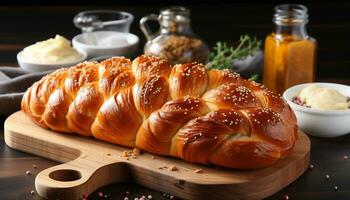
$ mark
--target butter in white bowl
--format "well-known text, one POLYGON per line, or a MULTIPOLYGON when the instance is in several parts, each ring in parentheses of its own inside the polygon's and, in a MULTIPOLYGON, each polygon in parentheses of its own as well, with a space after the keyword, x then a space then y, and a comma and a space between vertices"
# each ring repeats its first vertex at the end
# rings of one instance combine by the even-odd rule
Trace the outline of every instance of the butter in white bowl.
POLYGON ((350 97, 350 86, 333 83, 319 83, 307 83, 294 86, 288 89, 283 93, 283 97, 288 103, 296 115, 299 128, 309 135, 320 137, 334 137, 344 135, 350 133, 350 108, 348 107, 350 100, 347 98, 350 97))
POLYGON ((46 40, 37 42, 25 48, 17 54, 17 60, 21 68, 25 69, 27 71, 32 72, 36 72, 52 70, 64 67, 69 67, 86 60, 87 56, 85 52, 79 51, 72 47, 69 40, 59 35, 56 35, 55 38, 51 38, 46 40))
POLYGON ((350 103, 348 97, 342 94, 336 89, 332 88, 322 87, 318 85, 311 85, 302 89, 299 95, 298 96, 302 102, 305 102, 305 105, 313 109, 326 110, 344 110, 349 109, 350 105, 350 103))
POLYGON ((23 51, 21 55, 23 60, 28 62, 42 64, 57 64, 61 63, 74 62, 81 59, 82 55, 75 49, 71 45, 70 41, 60 35, 56 35, 55 38, 51 38, 47 40, 38 42, 23 49, 23 51))

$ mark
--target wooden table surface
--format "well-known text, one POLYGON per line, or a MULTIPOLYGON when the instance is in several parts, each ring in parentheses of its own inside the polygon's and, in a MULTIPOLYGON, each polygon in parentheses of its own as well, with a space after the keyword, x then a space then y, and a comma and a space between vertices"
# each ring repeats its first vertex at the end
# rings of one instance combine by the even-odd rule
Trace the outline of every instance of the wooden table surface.
MULTIPOLYGON (((124 4, 117 5, 93 6, 84 5, 62 6, 0 7, 0 17, 2 21, 0 32, 0 65, 17 66, 16 59, 16 53, 29 44, 54 36, 57 32, 70 39, 80 31, 72 25, 72 19, 77 12, 90 9, 113 9, 129 11, 135 15, 135 21, 132 26, 131 31, 139 36, 141 40, 140 50, 144 43, 144 38, 138 27, 137 21, 143 16, 150 13, 157 13, 159 9, 167 5, 141 3, 133 5, 124 4)), ((313 170, 305 172, 303 176, 283 190, 272 196, 268 199, 283 199, 286 194, 292 199, 350 199, 350 160, 344 160, 345 155, 350 155, 350 135, 332 139, 312 138, 311 162, 314 166, 313 170), (327 174, 330 176, 329 180, 325 179, 327 174), (338 190, 333 190, 336 185, 338 190)), ((346 3, 338 4, 307 4, 310 11, 310 22, 308 26, 309 34, 316 38, 319 44, 317 71, 317 81, 326 81, 350 84, 350 42, 349 38, 350 26, 350 4, 346 3)), ((211 47, 217 40, 230 41, 238 40, 239 35, 246 33, 255 35, 262 39, 274 29, 271 21, 273 4, 245 4, 203 3, 187 5, 192 11, 192 25, 196 33, 206 40, 211 47)), ((24 153, 12 150, 5 145, 3 137, 3 122, 6 116, 1 116, 0 124, 0 199, 41 199, 36 195, 31 195, 30 191, 34 189, 34 183, 35 175, 41 170, 56 164, 55 162, 24 153), (27 170, 31 171, 32 175, 26 175, 27 170), (37 165, 37 169, 33 169, 33 165, 37 165)), ((156 199, 168 199, 159 192, 130 183, 120 183, 107 186, 96 191, 89 199, 98 199, 98 191, 109 195, 108 199, 123 199, 126 191, 130 191, 130 197, 137 197, 150 194, 156 199)))

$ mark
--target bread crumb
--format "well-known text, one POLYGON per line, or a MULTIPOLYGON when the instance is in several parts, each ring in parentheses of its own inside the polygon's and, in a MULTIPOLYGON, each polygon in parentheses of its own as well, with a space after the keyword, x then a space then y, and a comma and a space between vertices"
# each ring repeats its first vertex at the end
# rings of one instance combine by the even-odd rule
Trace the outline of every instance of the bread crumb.
POLYGON ((154 156, 152 156, 152 159, 156 159, 156 157, 154 156))
POLYGON ((122 156, 123 157, 129 157, 129 155, 128 151, 124 150, 126 151, 123 151, 122 156))
POLYGON ((203 173, 203 170, 200 168, 196 169, 193 171, 196 173, 203 173))
POLYGON ((140 149, 136 148, 134 148, 132 152, 134 156, 135 155, 136 156, 141 155, 141 153, 142 153, 140 149))
POLYGON ((107 156, 111 156, 111 153, 106 153, 107 156))
POLYGON ((175 165, 171 165, 169 168, 169 171, 178 171, 178 169, 175 165))

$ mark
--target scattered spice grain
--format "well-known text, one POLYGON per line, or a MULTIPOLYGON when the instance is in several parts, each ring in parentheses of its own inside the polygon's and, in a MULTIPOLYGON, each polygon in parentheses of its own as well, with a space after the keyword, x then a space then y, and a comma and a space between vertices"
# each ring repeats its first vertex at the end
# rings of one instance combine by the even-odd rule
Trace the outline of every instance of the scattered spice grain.
POLYGON ((175 165, 171 165, 169 168, 169 171, 178 171, 178 169, 175 165))
POLYGON ((291 198, 287 195, 284 195, 283 198, 283 200, 289 200, 291 198))

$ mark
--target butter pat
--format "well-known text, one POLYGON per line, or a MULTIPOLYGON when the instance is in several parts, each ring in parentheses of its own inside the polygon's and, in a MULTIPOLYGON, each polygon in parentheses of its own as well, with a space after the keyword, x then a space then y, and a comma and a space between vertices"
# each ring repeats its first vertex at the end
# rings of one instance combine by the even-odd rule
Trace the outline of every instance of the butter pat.
POLYGON ((348 101, 347 97, 341 94, 338 90, 329 88, 325 88, 314 85, 311 85, 302 89, 299 95, 299 97, 301 101, 306 103, 306 106, 308 106, 315 109, 326 110, 344 110, 349 109, 350 104, 348 101))
POLYGON ((21 58, 25 61, 32 63, 45 64, 59 64, 72 62, 80 60, 82 56, 78 51, 71 47, 70 41, 60 35, 56 35, 55 38, 51 38, 47 40, 38 42, 25 48, 21 54, 21 58))

